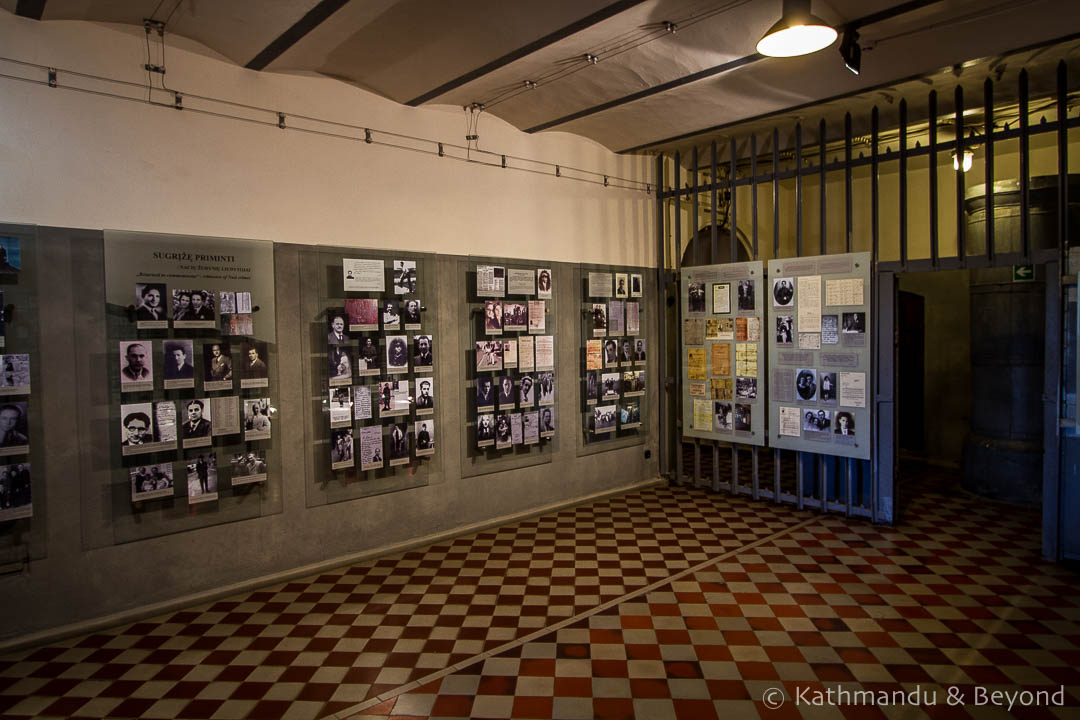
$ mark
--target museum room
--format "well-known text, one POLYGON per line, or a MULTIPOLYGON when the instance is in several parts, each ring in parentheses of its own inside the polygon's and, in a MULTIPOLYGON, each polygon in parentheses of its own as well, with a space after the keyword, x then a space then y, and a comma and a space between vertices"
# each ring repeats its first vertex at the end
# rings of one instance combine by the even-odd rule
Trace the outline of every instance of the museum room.
POLYGON ((0 0, 0 397, 0 719, 318 720, 500 718, 688 720, 811 717, 1073 718, 1080 712, 1080 428, 1077 423, 1080 247, 1080 5, 1067 0, 0 0))

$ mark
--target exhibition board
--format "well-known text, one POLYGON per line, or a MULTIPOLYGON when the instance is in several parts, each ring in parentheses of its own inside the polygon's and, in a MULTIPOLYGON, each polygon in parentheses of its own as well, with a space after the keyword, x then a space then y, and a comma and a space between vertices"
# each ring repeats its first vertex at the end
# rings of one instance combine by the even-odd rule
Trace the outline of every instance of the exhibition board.
POLYGON ((556 367, 558 344, 558 297, 569 290, 569 265, 501 258, 471 256, 458 261, 455 276, 463 285, 457 319, 463 376, 460 380, 465 416, 460 422, 462 477, 470 477, 549 462, 565 428, 558 410, 560 374, 556 367))
POLYGON ((317 246, 299 248, 300 290, 304 351, 303 368, 308 407, 306 413, 311 478, 305 493, 309 507, 423 486, 439 471, 442 427, 438 420, 443 392, 437 375, 446 346, 438 327, 442 292, 435 255, 341 247, 317 246))
POLYGON ((39 307, 39 269, 42 265, 36 227, 0 223, 0 566, 40 559, 46 556, 47 519, 44 474, 43 421, 40 398, 39 307))
POLYGON ((768 267, 769 347, 769 445, 780 448, 861 459, 870 458, 871 416, 871 253, 853 253, 815 257, 771 260, 768 267))
POLYGON ((649 428, 650 365, 654 324, 655 280, 646 268, 590 264, 575 266, 574 281, 578 310, 578 404, 580 419, 580 432, 578 436, 578 454, 582 455, 645 443, 649 428))
POLYGON ((681 292, 680 359, 682 387, 682 433, 684 437, 726 441, 759 446, 766 444, 766 394, 764 344, 763 263, 759 261, 744 262, 684 268, 681 272, 681 292))
POLYGON ((92 499, 84 505, 84 544, 91 548, 123 543, 276 513, 281 511, 281 479, 279 441, 274 432, 278 407, 274 244, 249 240, 113 231, 105 231, 99 243, 71 243, 81 271, 72 275, 77 298, 101 298, 76 326, 76 350, 89 358, 90 378, 103 392, 78 395, 84 491, 92 499))

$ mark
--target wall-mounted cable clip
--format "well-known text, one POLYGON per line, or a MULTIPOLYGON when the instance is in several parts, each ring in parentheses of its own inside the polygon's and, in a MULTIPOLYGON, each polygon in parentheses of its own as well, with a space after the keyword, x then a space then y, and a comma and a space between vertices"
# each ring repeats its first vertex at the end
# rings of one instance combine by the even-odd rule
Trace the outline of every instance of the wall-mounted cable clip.
POLYGON ((278 127, 282 129, 286 129, 286 115, 282 112, 278 112, 278 127))
POLYGON ((57 72, 55 68, 48 68, 48 84, 50 88, 57 88, 57 72))

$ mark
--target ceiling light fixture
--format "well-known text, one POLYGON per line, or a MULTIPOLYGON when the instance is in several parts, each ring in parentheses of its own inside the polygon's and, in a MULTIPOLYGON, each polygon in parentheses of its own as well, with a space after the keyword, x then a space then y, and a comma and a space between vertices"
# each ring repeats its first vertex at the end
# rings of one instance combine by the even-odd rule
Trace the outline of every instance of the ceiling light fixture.
POLYGON ((854 74, 859 76, 861 69, 861 48, 859 44, 859 33, 853 28, 847 28, 844 33, 839 50, 841 55, 848 70, 854 74))
POLYGON ((782 16, 766 33, 757 44, 756 51, 762 55, 776 57, 790 57, 812 53, 825 48, 832 44, 837 38, 837 31, 823 20, 810 13, 810 0, 783 0, 782 16))

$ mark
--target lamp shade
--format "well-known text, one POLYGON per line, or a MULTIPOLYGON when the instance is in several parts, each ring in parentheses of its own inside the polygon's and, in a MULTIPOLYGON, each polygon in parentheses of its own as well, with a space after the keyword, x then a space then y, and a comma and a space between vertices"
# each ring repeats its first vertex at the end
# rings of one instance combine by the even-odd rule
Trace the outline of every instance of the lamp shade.
POLYGON ((809 12, 810 4, 809 0, 784 0, 782 16, 765 34, 757 44, 756 49, 759 54, 775 57, 790 57, 812 53, 829 46, 835 41, 838 35, 837 31, 827 23, 809 12))

